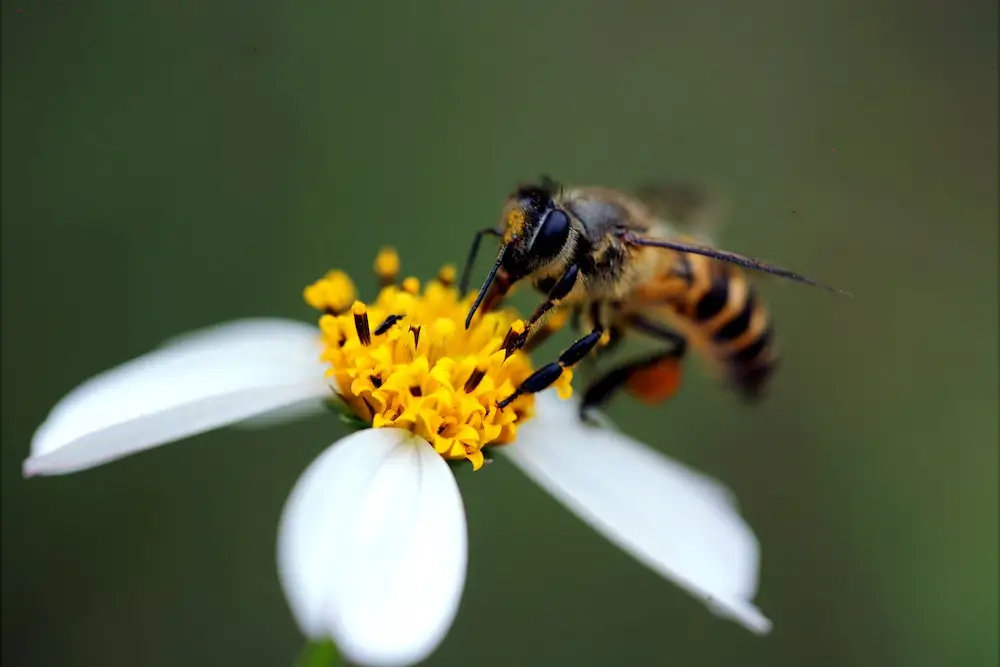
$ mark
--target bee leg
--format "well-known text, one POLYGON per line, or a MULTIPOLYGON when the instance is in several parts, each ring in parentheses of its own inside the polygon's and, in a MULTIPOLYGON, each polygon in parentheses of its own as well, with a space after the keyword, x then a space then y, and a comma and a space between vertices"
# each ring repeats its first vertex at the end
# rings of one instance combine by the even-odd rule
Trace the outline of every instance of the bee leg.
POLYGON ((525 394, 533 394, 544 390, 558 380, 565 370, 573 366, 583 359, 597 345, 603 334, 602 329, 596 329, 590 333, 580 338, 562 352, 556 362, 549 363, 536 371, 519 385, 512 394, 498 403, 497 407, 502 409, 519 397, 525 394))
POLYGON ((459 295, 464 296, 467 291, 472 269, 483 237, 488 236, 500 237, 502 235, 500 231, 494 228, 480 229, 476 233, 461 275, 461 280, 459 284, 459 295))
POLYGON ((656 402, 664 400, 673 394, 679 385, 681 377, 681 362, 687 350, 687 341, 680 335, 670 330, 643 319, 633 318, 632 323, 636 328, 671 343, 671 347, 661 352, 612 368, 587 386, 580 410, 581 419, 587 420, 589 411, 608 402, 615 393, 624 387, 641 398, 650 402, 656 402))
POLYGON ((608 338, 606 343, 597 346, 580 364, 580 378, 590 378, 595 370, 598 360, 619 346, 623 338, 623 332, 621 327, 613 326, 607 329, 608 338))
POLYGON ((542 317, 555 306, 572 291, 576 284, 579 273, 579 267, 575 264, 571 264, 557 281, 548 294, 546 300, 535 309, 532 314, 527 323, 528 330, 542 317))
POLYGON ((581 418, 586 419, 589 411, 607 403, 617 391, 634 383, 638 378, 642 378, 644 387, 635 391, 648 400, 663 400, 673 394, 680 380, 680 362, 684 353, 683 349, 674 348, 633 361, 611 369, 587 386, 584 392, 584 398, 580 408, 581 418))
POLYGON ((523 333, 511 343, 508 355, 524 347, 534 326, 538 321, 572 291, 579 275, 579 267, 575 264, 571 264, 557 281, 548 294, 545 301, 536 308, 527 322, 523 333))
POLYGON ((521 348, 525 353, 530 353, 548 340, 554 334, 561 330, 565 325, 568 318, 564 310, 558 310, 534 331, 521 348))

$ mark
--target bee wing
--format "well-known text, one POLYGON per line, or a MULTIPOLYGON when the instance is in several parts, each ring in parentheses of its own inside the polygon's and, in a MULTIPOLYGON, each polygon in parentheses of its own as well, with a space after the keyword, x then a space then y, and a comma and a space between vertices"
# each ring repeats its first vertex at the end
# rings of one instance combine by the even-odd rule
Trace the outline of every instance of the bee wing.
POLYGON ((689 235, 707 243, 719 230, 726 207, 722 196, 707 188, 685 183, 663 182, 641 184, 635 191, 636 198, 644 204, 652 214, 681 234, 689 235))

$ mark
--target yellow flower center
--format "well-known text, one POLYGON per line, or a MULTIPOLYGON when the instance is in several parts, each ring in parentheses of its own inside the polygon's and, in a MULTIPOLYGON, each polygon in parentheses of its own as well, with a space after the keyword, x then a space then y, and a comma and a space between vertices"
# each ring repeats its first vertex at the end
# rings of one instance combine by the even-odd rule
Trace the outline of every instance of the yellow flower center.
MULTIPOLYGON (((519 424, 533 415, 535 397, 523 394, 501 410, 496 404, 510 395, 533 371, 529 357, 521 351, 510 352, 510 344, 525 327, 512 310, 503 309, 477 316, 466 331, 465 319, 475 294, 460 296, 452 285, 456 271, 448 265, 421 290, 417 278, 407 278, 397 287, 399 261, 394 250, 384 249, 375 261, 375 270, 383 286, 372 304, 357 301, 354 285, 344 273, 335 270, 305 289, 304 296, 308 304, 324 312, 319 321, 324 345, 322 359, 331 365, 327 374, 335 380, 338 396, 357 417, 375 427, 403 427, 424 438, 444 459, 468 460, 477 471, 484 463, 483 447, 514 442, 519 424)), ((571 373, 565 373, 555 386, 562 397, 569 397, 571 373)))

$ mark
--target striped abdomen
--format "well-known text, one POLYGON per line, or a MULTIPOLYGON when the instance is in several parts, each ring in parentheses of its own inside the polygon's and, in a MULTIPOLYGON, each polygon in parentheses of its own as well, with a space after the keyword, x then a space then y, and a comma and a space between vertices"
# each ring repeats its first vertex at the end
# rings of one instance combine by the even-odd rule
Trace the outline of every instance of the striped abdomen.
POLYGON ((692 345, 720 364, 727 380, 743 395, 756 399, 762 391, 778 362, 768 310, 745 274, 736 267, 698 255, 675 252, 674 260, 664 284, 672 284, 674 289, 664 295, 666 304, 683 326, 692 345))

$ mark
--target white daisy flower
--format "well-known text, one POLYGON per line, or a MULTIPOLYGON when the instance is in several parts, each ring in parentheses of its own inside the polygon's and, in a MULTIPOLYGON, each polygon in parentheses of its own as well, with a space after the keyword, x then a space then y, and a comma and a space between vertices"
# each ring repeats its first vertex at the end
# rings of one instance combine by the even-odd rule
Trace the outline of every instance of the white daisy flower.
POLYGON ((467 460, 479 471, 491 451, 500 452, 589 525, 647 566, 706 602, 714 612, 764 634, 771 622, 751 603, 757 589, 758 543, 724 487, 612 429, 580 423, 566 372, 553 390, 519 397, 501 411, 495 406, 532 372, 529 358, 521 351, 508 355, 503 344, 524 325, 505 309, 478 317, 467 331, 463 323, 470 303, 451 286, 455 271, 447 268, 421 291, 415 278, 394 285, 399 258, 384 250, 375 265, 385 285, 371 306, 355 300, 354 286, 345 274, 336 271, 304 290, 307 302, 325 312, 318 328, 291 321, 268 319, 238 321, 174 339, 156 350, 88 380, 60 400, 34 435, 24 476, 63 474, 83 470, 178 439, 250 420, 275 422, 335 399, 363 428, 335 442, 308 467, 292 491, 279 526, 277 569, 292 611, 303 632, 313 640, 332 639, 346 659, 357 664, 384 666, 415 664, 430 655, 443 640, 458 611, 467 571, 467 533, 462 499, 448 462, 467 460))

